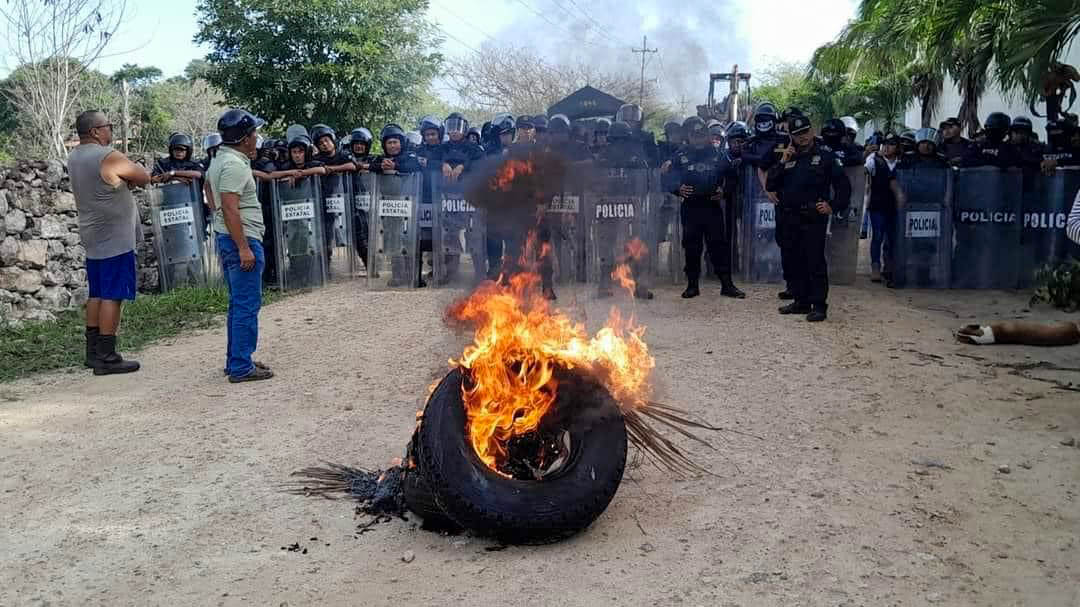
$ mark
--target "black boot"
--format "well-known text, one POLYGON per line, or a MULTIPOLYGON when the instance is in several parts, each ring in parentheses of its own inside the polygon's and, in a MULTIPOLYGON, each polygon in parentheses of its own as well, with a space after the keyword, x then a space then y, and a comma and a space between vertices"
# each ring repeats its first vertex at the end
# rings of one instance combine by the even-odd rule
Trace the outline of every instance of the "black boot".
POLYGON ((827 305, 814 305, 811 310, 807 315, 806 320, 809 322, 820 322, 826 320, 827 316, 827 305))
POLYGON ((96 357, 96 346, 100 333, 98 327, 86 327, 85 331, 86 341, 86 351, 85 355, 84 366, 88 368, 93 368, 96 357))
POLYGON ((680 297, 687 299, 696 297, 700 295, 699 284, 698 278, 692 278, 688 277, 688 285, 680 297))
POLYGON ((634 296, 636 299, 651 300, 654 298, 654 294, 648 289, 643 286, 638 285, 635 289, 634 296))
POLYGON ((96 358, 94 362, 94 375, 101 375, 130 373, 139 370, 140 366, 138 362, 125 360, 115 351, 116 341, 116 335, 102 335, 98 337, 96 344, 96 358))
POLYGON ((722 284, 721 295, 724 296, 739 299, 743 299, 746 297, 745 293, 736 287, 730 276, 722 276, 721 279, 722 284))
POLYGON ((795 301, 778 309, 779 313, 783 315, 796 314, 807 314, 812 311, 810 305, 795 301))
POLYGON ((794 300, 794 295, 790 291, 785 290, 778 293, 778 298, 782 300, 794 300))

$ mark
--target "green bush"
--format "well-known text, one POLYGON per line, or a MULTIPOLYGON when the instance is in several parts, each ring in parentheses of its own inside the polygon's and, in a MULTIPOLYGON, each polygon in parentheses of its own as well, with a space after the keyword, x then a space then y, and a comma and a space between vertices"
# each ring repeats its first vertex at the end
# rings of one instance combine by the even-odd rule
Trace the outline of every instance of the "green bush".
POLYGON ((1080 260, 1074 259, 1055 265, 1048 265, 1038 272, 1036 279, 1036 288, 1032 301, 1048 303, 1056 307, 1071 311, 1080 310, 1080 260))

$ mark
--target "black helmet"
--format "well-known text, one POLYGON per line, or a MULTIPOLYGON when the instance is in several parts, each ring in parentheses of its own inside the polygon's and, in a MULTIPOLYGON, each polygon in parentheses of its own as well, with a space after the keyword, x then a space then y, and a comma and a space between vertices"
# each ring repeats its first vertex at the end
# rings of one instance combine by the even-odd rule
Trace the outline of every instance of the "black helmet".
POLYGON ((635 104, 623 104, 616 112, 615 120, 625 122, 629 124, 638 124, 642 122, 643 118, 643 112, 641 107, 635 104))
POLYGON ((718 120, 710 120, 707 124, 708 132, 709 130, 710 135, 715 135, 726 136, 726 129, 724 125, 718 120))
POLYGON ((740 121, 736 121, 729 125, 726 132, 726 136, 729 140, 734 139, 744 139, 749 137, 749 131, 747 128, 746 124, 740 121))
POLYGON ((380 142, 384 144, 389 138, 397 138, 403 146, 406 144, 406 136, 404 131, 398 124, 390 123, 383 128, 380 134, 380 142))
POLYGON ((1009 129, 1011 122, 1009 117, 1007 114, 1000 112, 994 112, 989 114, 984 124, 984 128, 989 131, 991 130, 1006 131, 1009 129))
POLYGON ((361 127, 352 130, 350 136, 350 144, 357 143, 362 143, 366 144, 370 147, 373 140, 372 133, 366 128, 361 127))
POLYGON ((275 149, 278 140, 270 139, 265 139, 259 147, 260 149, 265 150, 271 150, 275 149))
POLYGON ((547 131, 549 127, 549 120, 544 114, 533 116, 533 124, 536 131, 541 133, 547 131))
POLYGON ((866 139, 866 146, 876 145, 880 146, 884 141, 884 137, 883 133, 879 132, 875 132, 870 136, 866 139))
POLYGON ((607 118, 600 118, 596 120, 594 127, 594 133, 606 135, 609 131, 612 124, 611 120, 607 118))
POLYGON ((550 133, 561 133, 570 134, 570 122, 567 116, 561 114, 557 114, 549 120, 547 128, 550 133))
POLYGON ((337 141, 337 137, 335 131, 327 125, 323 124, 317 124, 312 127, 310 134, 310 138, 313 143, 317 145, 321 138, 328 136, 336 143, 337 141))
POLYGON ((759 105, 754 113, 753 120, 754 130, 759 133, 769 133, 775 130, 776 125, 779 120, 778 112, 773 104, 767 102, 759 105))
POLYGON ((445 124, 445 133, 457 133, 466 134, 469 130, 469 124, 467 119, 459 112, 453 112, 446 117, 445 124))
POLYGON ((515 133, 516 131, 516 123, 512 115, 504 113, 494 117, 491 123, 491 127, 494 135, 498 136, 506 132, 515 133))
POLYGON ((483 134, 480 128, 476 127, 470 127, 467 133, 466 137, 472 137, 474 134, 476 138, 476 143, 480 143, 483 139, 483 134))
POLYGON ((516 127, 519 129, 531 129, 535 128, 535 125, 533 117, 528 115, 519 115, 516 120, 516 127))
POLYGON ((309 136, 303 135, 298 135, 289 141, 288 146, 289 150, 296 147, 303 147, 310 150, 312 142, 309 136))
POLYGON ((237 144, 266 123, 243 109, 229 109, 218 119, 217 128, 224 144, 237 144))
POLYGON ((607 135, 609 140, 623 140, 631 138, 633 134, 633 129, 628 123, 621 121, 616 121, 611 126, 607 135))
POLYGON ((826 121, 823 125, 821 131, 821 136, 827 141, 832 140, 837 141, 845 135, 846 128, 843 122, 840 119, 834 118, 826 121))
POLYGON ((779 113, 776 108, 775 105, 770 102, 763 102, 757 106, 754 112, 755 119, 760 116, 771 117, 775 122, 779 117, 779 113))
POLYGON ((432 115, 428 115, 420 119, 417 130, 421 135, 429 130, 434 130, 438 131, 440 140, 442 139, 443 131, 443 125, 442 121, 432 115))
POLYGON ((801 116, 805 117, 805 113, 799 108, 795 106, 789 106, 783 113, 780 118, 785 122, 796 116, 801 116))
POLYGON ((708 134, 707 126, 704 120, 697 116, 690 116, 682 123, 682 128, 687 138, 690 138, 694 136, 704 136, 708 134))
POLYGON ((191 137, 188 135, 183 133, 175 132, 169 137, 168 144, 168 149, 171 151, 174 147, 179 147, 187 149, 189 154, 193 147, 193 143, 191 137))
POLYGON ((915 139, 917 144, 919 143, 928 142, 932 143, 936 146, 939 142, 939 135, 937 129, 930 127, 924 127, 915 132, 915 139))
POLYGON ((205 136, 203 140, 203 150, 211 150, 216 148, 222 144, 222 136, 218 133, 212 133, 205 136))
POLYGON ((1033 124, 1029 117, 1021 116, 1017 116, 1012 121, 1011 130, 1017 130, 1024 131, 1030 134, 1033 132, 1033 124))
POLYGON ((906 129, 900 133, 899 138, 901 143, 905 143, 913 145, 917 143, 916 135, 914 131, 910 129, 906 129))

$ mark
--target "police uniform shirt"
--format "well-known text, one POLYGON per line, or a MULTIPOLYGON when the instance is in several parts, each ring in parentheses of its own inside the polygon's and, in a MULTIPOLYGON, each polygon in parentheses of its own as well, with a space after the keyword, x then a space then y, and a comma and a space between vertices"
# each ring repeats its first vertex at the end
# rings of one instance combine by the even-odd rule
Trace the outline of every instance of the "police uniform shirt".
POLYGON ((864 164, 865 159, 863 150, 860 146, 842 143, 835 145, 823 144, 840 159, 843 166, 848 167, 860 166, 864 164))
POLYGON ((314 161, 320 162, 321 164, 315 166, 338 166, 348 164, 352 162, 352 160, 348 155, 343 152, 335 152, 334 154, 330 155, 319 154, 314 157, 314 161))
POLYGON ((665 181, 668 189, 678 196, 681 185, 688 185, 694 188, 693 194, 684 200, 683 204, 694 206, 701 206, 716 203, 710 200, 721 184, 723 177, 721 170, 719 152, 712 145, 707 145, 701 148, 690 147, 680 150, 673 161, 672 168, 665 181))
POLYGON ((821 146, 816 145, 796 155, 786 163, 776 163, 769 171, 767 182, 767 190, 778 194, 782 208, 816 214, 824 221, 827 216, 818 214, 815 209, 818 201, 829 201, 834 213, 843 213, 850 204, 851 186, 839 159, 829 150, 821 146))
POLYGON ((788 137, 774 132, 766 135, 756 134, 749 139, 744 147, 743 154, 744 160, 753 166, 767 171, 779 160, 790 141, 788 137))
POLYGON ((449 165, 452 169, 460 166, 464 166, 463 172, 467 172, 470 170, 472 163, 483 157, 483 149, 478 145, 471 142, 464 138, 461 142, 448 141, 442 144, 443 148, 441 154, 442 162, 449 165))
POLYGON ((252 169, 258 171, 266 173, 271 173, 278 170, 278 165, 271 158, 264 156, 259 156, 252 161, 252 169))
POLYGON ((994 166, 1004 169, 1020 165, 1013 146, 1004 141, 996 143, 988 141, 982 141, 970 145, 960 164, 965 167, 994 166))
POLYGON ((1032 141, 1021 144, 1009 144, 1012 149, 1018 165, 1023 168, 1029 170, 1038 169, 1041 165, 1043 158, 1043 145, 1032 141))
POLYGON ((950 140, 944 140, 940 146, 940 150, 945 157, 947 162, 952 163, 957 163, 963 160, 963 159, 968 152, 971 142, 965 138, 959 136, 950 140))
POLYGON ((611 168, 642 169, 648 168, 648 159, 644 148, 638 140, 632 139, 612 141, 602 148, 596 158, 597 162, 604 166, 611 168))
POLYGON ((403 151, 396 156, 381 155, 372 157, 370 165, 370 170, 375 173, 383 174, 382 163, 384 159, 389 159, 395 162, 396 171, 399 173, 409 173, 421 171, 421 167, 417 156, 414 152, 408 151, 403 151))
POLYGON ((190 160, 178 160, 170 156, 165 158, 158 159, 155 164, 151 174, 154 176, 165 174, 171 171, 196 171, 205 174, 205 170, 203 166, 196 162, 190 160))
POLYGON ((1048 144, 1044 147, 1042 155, 1042 160, 1054 160, 1058 166, 1080 166, 1080 150, 1070 147, 1055 148, 1048 144))

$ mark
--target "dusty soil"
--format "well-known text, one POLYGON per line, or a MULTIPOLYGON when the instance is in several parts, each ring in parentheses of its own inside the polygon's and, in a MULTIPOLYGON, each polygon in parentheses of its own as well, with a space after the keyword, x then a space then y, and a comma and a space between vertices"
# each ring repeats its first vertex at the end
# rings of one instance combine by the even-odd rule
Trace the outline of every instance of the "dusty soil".
MULTIPOLYGON (((80 369, 0 386, 0 604, 141 605, 154 604, 577 605, 1080 605, 1080 449, 1061 442, 1080 435, 1080 396, 1062 387, 1080 382, 1080 348, 969 347, 954 343, 950 331, 964 322, 1002 318, 1061 318, 1046 309, 1029 310, 1024 295, 995 292, 890 292, 880 287, 834 288, 829 322, 816 325, 775 314, 775 287, 751 286, 747 301, 720 300, 712 283, 702 298, 686 303, 672 287, 635 309, 657 359, 658 397, 722 425, 763 436, 715 435, 716 451, 686 445, 716 475, 679 480, 646 465, 632 469, 611 506, 585 534, 558 545, 499 549, 483 539, 435 535, 418 529, 415 522, 392 521, 359 535, 352 503, 287 496, 276 489, 291 471, 325 460, 376 467, 401 453, 426 390, 464 343, 442 328, 440 316, 449 292, 370 293, 346 284, 286 300, 263 310, 260 355, 278 374, 271 382, 230 386, 221 375, 224 337, 220 329, 159 344, 142 353, 143 372, 99 379, 80 369)), ((560 299, 595 325, 605 318, 607 305, 564 290, 560 299)))

